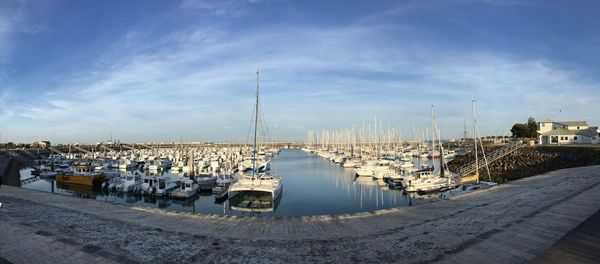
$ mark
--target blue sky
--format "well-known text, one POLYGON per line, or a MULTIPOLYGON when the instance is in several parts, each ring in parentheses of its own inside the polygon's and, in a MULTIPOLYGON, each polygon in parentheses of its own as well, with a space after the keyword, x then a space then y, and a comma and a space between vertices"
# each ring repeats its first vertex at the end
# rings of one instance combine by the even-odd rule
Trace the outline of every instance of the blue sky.
POLYGON ((266 123, 280 140, 304 140, 307 130, 331 130, 355 127, 378 118, 384 126, 398 129, 408 140, 411 129, 424 130, 430 126, 430 106, 435 104, 438 125, 446 138, 462 135, 463 120, 470 122, 471 98, 478 98, 480 131, 484 134, 507 134, 511 126, 532 116, 539 120, 555 117, 561 120, 586 120, 592 125, 599 125, 598 104, 600 97, 600 1, 503 1, 481 0, 431 1, 209 1, 196 0, 178 1, 47 1, 4 0, 0 4, 0 141, 28 142, 42 138, 60 142, 95 142, 113 137, 129 142, 187 140, 246 141, 252 111, 256 69, 261 70, 261 100, 266 123))

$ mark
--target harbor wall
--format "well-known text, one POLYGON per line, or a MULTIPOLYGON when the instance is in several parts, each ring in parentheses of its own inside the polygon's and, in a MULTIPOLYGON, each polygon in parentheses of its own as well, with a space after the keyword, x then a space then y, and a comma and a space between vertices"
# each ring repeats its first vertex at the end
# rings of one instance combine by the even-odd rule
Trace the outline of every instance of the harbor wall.
MULTIPOLYGON (((532 176, 560 169, 596 165, 600 165, 600 147, 590 146, 535 146, 523 148, 496 161, 488 165, 492 180, 496 182, 504 182, 532 176)), ((455 171, 459 168, 473 161, 475 156, 472 152, 467 155, 458 156, 448 164, 450 171, 455 171)), ((483 168, 480 171, 480 177, 483 181, 488 179, 487 169, 483 168)), ((489 153, 494 149, 490 148, 486 148, 486 153, 489 153)), ((481 151, 479 151, 480 162, 484 162, 481 155, 481 151)))
POLYGON ((20 179, 20 172, 19 174, 20 169, 27 167, 18 161, 18 160, 12 157, 6 153, 0 150, 0 175, 2 179, 2 184, 20 187, 21 182, 20 179))

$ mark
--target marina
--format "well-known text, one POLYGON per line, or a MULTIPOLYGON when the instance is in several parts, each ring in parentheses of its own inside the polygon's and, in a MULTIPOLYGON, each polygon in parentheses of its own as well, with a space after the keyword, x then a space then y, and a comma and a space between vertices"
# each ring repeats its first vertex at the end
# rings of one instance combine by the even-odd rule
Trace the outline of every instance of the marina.
MULTIPOLYGON (((389 189, 386 183, 381 180, 365 179, 355 177, 353 170, 328 161, 314 154, 308 153, 299 149, 283 149, 272 161, 272 169, 285 176, 286 188, 279 204, 274 212, 259 212, 262 216, 279 216, 328 215, 361 212, 416 204, 427 201, 430 197, 414 194, 410 197, 400 189, 389 189)), ((174 211, 218 214, 223 215, 249 215, 254 213, 245 211, 238 211, 230 209, 227 200, 221 201, 210 192, 201 192, 183 200, 141 195, 114 191, 104 191, 100 188, 96 188, 81 186, 62 185, 50 179, 39 179, 21 186, 24 188, 88 198, 115 203, 120 203, 164 209, 174 211)), ((31 178, 30 169, 23 169, 21 175, 22 179, 31 178)), ((179 175, 167 171, 154 173, 157 175, 179 175)), ((152 175, 150 171, 143 172, 139 170, 139 174, 152 175)), ((135 177, 129 172, 127 177, 135 177)))
POLYGON ((599 94, 600 1, 403 0, 397 1, 129 0, 46 1, 4 0, 0 2, 0 264, 285 263, 442 263, 447 264, 600 263, 600 117, 597 113, 599 94))

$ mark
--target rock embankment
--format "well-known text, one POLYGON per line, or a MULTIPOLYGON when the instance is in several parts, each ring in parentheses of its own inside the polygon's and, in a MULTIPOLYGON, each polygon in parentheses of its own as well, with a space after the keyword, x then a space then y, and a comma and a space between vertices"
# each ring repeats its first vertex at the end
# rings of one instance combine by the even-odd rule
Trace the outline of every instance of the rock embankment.
POLYGON ((20 187, 21 182, 20 179, 20 175, 19 170, 28 166, 28 165, 21 161, 28 157, 16 159, 7 152, 5 151, 0 151, 0 176, 2 179, 2 184, 6 184, 8 185, 20 187))
MULTIPOLYGON (((560 169, 594 165, 600 164, 600 147, 587 147, 567 146, 559 147, 538 146, 536 147, 528 147, 521 149, 516 152, 489 164, 490 175, 493 181, 502 182, 528 177, 539 174, 560 169)), ((454 171, 474 160, 474 154, 471 153, 464 156, 459 156, 448 164, 450 170, 454 171)), ((487 178, 487 171, 484 167, 480 172, 482 180, 487 178)), ((485 148, 487 153, 493 150, 485 148)))

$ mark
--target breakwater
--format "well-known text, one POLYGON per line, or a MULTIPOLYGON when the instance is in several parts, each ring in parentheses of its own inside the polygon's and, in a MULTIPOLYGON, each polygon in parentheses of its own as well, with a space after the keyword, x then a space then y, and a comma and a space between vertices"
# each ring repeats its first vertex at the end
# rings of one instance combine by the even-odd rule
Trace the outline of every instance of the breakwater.
POLYGON ((30 167, 33 161, 33 159, 38 157, 31 153, 26 153, 23 151, 0 151, 0 176, 2 179, 2 184, 10 185, 19 187, 21 184, 20 173, 19 171, 24 168, 30 167))
MULTIPOLYGON (((537 146, 533 147, 527 147, 519 150, 490 164, 489 165, 490 174, 493 181, 500 182, 510 181, 560 169, 594 165, 600 164, 600 147, 588 146, 537 146)), ((467 155, 459 156, 452 161, 448 163, 449 169, 454 172, 459 168, 473 161, 475 156, 472 152, 467 155)), ((482 179, 487 179, 487 172, 485 168, 479 171, 482 179)), ((486 148, 486 153, 493 151, 492 147, 486 148)), ((480 155, 480 162, 484 161, 480 155)), ((479 155, 482 154, 480 150, 479 155)))

